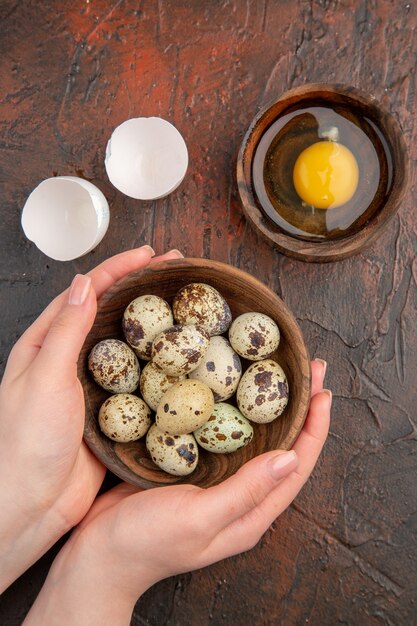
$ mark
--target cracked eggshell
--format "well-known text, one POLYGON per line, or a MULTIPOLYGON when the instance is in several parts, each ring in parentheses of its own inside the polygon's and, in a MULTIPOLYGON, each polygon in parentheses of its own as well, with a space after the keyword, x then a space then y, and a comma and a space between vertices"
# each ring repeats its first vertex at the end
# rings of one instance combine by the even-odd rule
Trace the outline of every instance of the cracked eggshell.
POLYGON ((198 380, 208 385, 213 392, 215 402, 223 401, 229 398, 235 393, 242 374, 242 367, 240 359, 236 352, 232 348, 227 339, 221 336, 214 336, 210 338, 209 347, 200 364, 194 371, 190 373, 189 378, 198 380))
POLYGON ((223 297, 216 289, 209 285, 202 283, 192 283, 183 287, 176 295, 173 302, 173 308, 174 316, 177 322, 183 324, 195 324, 200 326, 206 330, 210 336, 219 335, 227 331, 232 321, 232 317, 229 305, 223 297))
POLYGON ((234 350, 241 356, 249 360, 256 361, 267 358, 277 349, 280 339, 280 332, 276 322, 266 315, 258 312, 248 312, 237 317, 232 324, 229 331, 229 340, 234 350))
POLYGON ((44 254, 53 259, 61 261, 68 261, 84 255, 98 245, 106 233, 109 223, 109 208, 106 198, 100 190, 90 182, 77 177, 64 176, 50 178, 43 181, 35 188, 29 196, 24 206, 21 219, 22 227, 27 238, 34 243, 44 254))
POLYGON ((141 117, 127 120, 118 126, 113 132, 106 148, 105 167, 111 183, 120 191, 130 197, 142 200, 150 200, 164 197, 176 189, 184 178, 188 165, 188 151, 183 138, 179 132, 172 124, 165 120, 157 117, 141 117))
POLYGON ((140 380, 140 389, 142 397, 151 409, 155 412, 162 397, 170 387, 180 380, 186 378, 183 376, 171 376, 167 374, 157 365, 153 361, 147 363, 142 372, 140 380))
POLYGON ((253 422, 260 423, 269 423, 281 415, 285 408, 288 402, 289 392, 287 379, 283 370, 279 364, 269 358, 252 364, 243 375, 239 384, 237 391, 237 402, 239 409, 246 418, 253 422))
POLYGON ((210 452, 217 453, 231 453, 248 444, 253 439, 253 428, 249 421, 244 417, 238 409, 227 403, 222 402, 214 405, 212 413, 208 421, 195 431, 194 435, 199 445, 210 452))
POLYGON ((151 357, 152 343, 155 337, 161 332, 172 326, 174 322, 171 309, 167 302, 158 296, 154 295, 143 295, 133 300, 125 309, 122 322, 124 334, 127 341, 134 350, 138 357, 149 361, 151 357))
POLYGON ((151 424, 151 411, 144 401, 136 396, 129 394, 116 394, 107 399, 100 408, 98 420, 101 431, 109 438, 117 442, 125 442, 134 441, 145 435, 151 424))
POLYGON ((140 369, 138 359, 130 347, 122 341, 115 339, 106 339, 95 345, 91 351, 88 358, 88 368, 97 384, 98 384, 106 390, 115 393, 131 393, 136 389, 139 383, 140 369))
POLYGON ((198 461, 198 447, 193 434, 171 435, 165 433, 158 428, 156 424, 153 424, 147 433, 146 442, 147 449, 154 463, 159 467, 168 473, 177 476, 185 476, 192 473, 196 468, 198 461))
POLYGON ((164 432, 174 435, 189 433, 197 429, 208 420, 213 409, 214 403, 214 399, 211 389, 206 385, 200 381, 187 379, 178 382, 174 385, 164 394, 158 406, 156 416, 156 424, 164 432))
POLYGON ((193 325, 176 325, 162 332, 155 337, 152 347, 152 360, 166 373, 173 376, 178 376, 187 374, 197 368, 201 362, 209 346, 209 335, 203 328, 193 325))

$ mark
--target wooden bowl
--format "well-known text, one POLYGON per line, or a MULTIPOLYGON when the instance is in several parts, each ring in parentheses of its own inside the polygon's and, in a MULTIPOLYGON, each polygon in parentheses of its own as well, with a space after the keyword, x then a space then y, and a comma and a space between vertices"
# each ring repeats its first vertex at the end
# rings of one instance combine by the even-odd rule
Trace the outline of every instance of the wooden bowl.
POLYGON ((253 120, 242 142, 237 161, 237 182, 244 213, 253 227, 282 253, 305 261, 324 262, 339 260, 357 253, 374 242, 398 210, 407 187, 408 175, 408 165, 406 148, 401 129, 395 118, 378 103, 376 99, 363 93, 355 88, 338 85, 312 84, 295 88, 287 92, 276 102, 260 111, 253 120), (375 209, 371 209, 371 214, 358 231, 339 238, 310 241, 292 236, 279 229, 266 215, 254 190, 252 169, 257 148, 262 137, 271 125, 295 106, 310 105, 316 101, 327 102, 336 107, 341 104, 350 106, 359 119, 368 119, 385 139, 393 164, 392 181, 388 193, 375 209))
POLYGON ((98 459, 117 476, 139 487, 148 488, 185 482, 205 487, 218 483, 231 475, 244 463, 256 455, 277 448, 290 450, 304 423, 311 394, 311 375, 309 354, 300 329, 293 316, 279 297, 267 287, 248 274, 229 265, 204 259, 182 259, 158 263, 138 272, 131 273, 113 286, 99 299, 97 316, 93 327, 86 340, 79 359, 78 374, 84 389, 86 409, 84 437, 87 444, 98 459), (213 454, 201 449, 199 464, 192 474, 182 479, 168 474, 158 468, 151 460, 146 450, 144 438, 136 442, 122 444, 111 441, 100 432, 97 419, 99 408, 109 394, 94 382, 87 368, 88 353, 96 343, 107 338, 123 338, 121 322, 124 310, 133 299, 141 295, 156 294, 171 303, 178 289, 192 282, 203 282, 216 287, 229 303, 234 318, 244 312, 259 311, 268 315, 276 321, 281 331, 280 345, 272 357, 280 363, 288 378, 290 392, 288 405, 281 417, 269 424, 254 424, 255 435, 251 443, 246 447, 231 454, 213 454))

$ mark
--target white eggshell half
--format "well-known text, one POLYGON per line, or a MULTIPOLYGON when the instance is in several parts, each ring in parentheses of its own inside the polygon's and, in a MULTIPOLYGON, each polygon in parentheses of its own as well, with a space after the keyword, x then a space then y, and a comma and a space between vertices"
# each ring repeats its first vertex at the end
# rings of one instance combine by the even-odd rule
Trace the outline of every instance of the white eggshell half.
POLYGON ((88 181, 75 177, 54 177, 42 181, 30 194, 23 208, 21 222, 26 237, 31 241, 45 254, 54 260, 67 261, 83 256, 99 244, 106 232, 109 224, 109 209, 107 201, 102 192, 94 185, 88 181))
POLYGON ((130 197, 143 200, 149 200, 164 197, 176 189, 184 178, 188 165, 188 152, 183 137, 175 127, 167 121, 157 117, 141 117, 127 120, 118 126, 113 132, 107 146, 105 162, 106 171, 111 182, 118 190, 130 197))

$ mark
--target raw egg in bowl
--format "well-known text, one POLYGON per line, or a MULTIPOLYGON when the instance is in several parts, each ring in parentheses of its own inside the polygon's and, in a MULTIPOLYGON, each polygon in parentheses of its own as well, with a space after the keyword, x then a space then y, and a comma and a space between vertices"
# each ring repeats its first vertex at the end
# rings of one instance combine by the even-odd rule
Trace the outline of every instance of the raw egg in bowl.
POLYGON ((322 85, 307 85, 287 92, 274 104, 264 109, 255 117, 241 145, 237 166, 237 180, 244 212, 253 226, 282 252, 307 261, 328 261, 341 259, 356 253, 373 242, 397 210, 407 187, 408 169, 405 144, 400 127, 394 117, 380 106, 376 99, 350 87, 322 85))

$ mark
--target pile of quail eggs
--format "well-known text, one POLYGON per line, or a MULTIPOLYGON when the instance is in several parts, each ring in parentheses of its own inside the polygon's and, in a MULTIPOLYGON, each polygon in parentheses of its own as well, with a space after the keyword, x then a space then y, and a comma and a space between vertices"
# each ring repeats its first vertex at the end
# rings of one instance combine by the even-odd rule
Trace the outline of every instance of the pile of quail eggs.
POLYGON ((101 406, 98 419, 101 432, 117 443, 134 441, 146 435, 146 447, 154 463, 168 473, 178 476, 188 475, 197 467, 199 446, 213 453, 231 453, 248 444, 254 435, 252 423, 268 423, 280 416, 288 403, 288 383, 281 365, 269 358, 279 345, 280 332, 276 323, 267 315, 257 312, 244 313, 233 320, 230 308, 223 296, 212 286, 202 283, 192 283, 183 287, 174 297, 172 309, 166 301, 155 295, 143 295, 133 300, 124 311, 122 323, 126 343, 117 339, 106 339, 94 346, 89 356, 88 367, 96 383, 113 394, 101 406), (243 372, 241 357, 253 363, 243 372), (228 402, 234 395, 238 409, 228 402), (138 359, 148 362, 142 371, 138 359), (133 394, 139 386, 141 397, 133 394))

